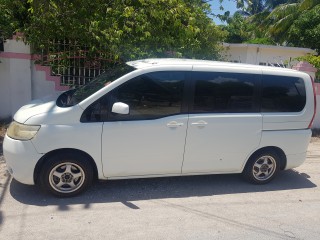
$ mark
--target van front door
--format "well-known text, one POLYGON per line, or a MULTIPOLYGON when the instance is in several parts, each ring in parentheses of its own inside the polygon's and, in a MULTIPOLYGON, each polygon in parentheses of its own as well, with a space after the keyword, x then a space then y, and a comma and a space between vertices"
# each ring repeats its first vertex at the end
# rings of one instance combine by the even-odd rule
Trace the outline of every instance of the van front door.
POLYGON ((159 72, 147 73, 130 80, 124 83, 110 92, 106 96, 108 116, 103 125, 102 142, 102 156, 103 170, 105 177, 118 178, 151 175, 174 175, 181 174, 181 169, 184 151, 188 114, 184 113, 183 99, 184 81, 186 73, 181 71, 168 71, 164 72, 159 72), (122 103, 129 105, 129 114, 115 114, 111 109, 115 102, 122 103))
POLYGON ((261 136, 262 123, 262 119, 257 102, 260 78, 260 74, 232 73, 230 69, 220 69, 216 72, 202 71, 193 73, 194 84, 194 96, 191 102, 186 145, 182 172, 185 174, 200 173, 210 173, 239 172, 242 168, 247 157, 258 147, 261 136))

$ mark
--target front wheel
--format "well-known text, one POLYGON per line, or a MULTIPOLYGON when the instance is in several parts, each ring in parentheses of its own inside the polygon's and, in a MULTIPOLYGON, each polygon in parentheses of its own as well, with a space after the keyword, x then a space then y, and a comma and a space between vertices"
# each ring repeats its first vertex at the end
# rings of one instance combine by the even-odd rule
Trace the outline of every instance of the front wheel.
POLYGON ((267 151, 265 151, 252 155, 248 161, 242 174, 243 174, 244 178, 248 180, 250 182, 256 184, 264 184, 269 182, 276 176, 280 169, 280 159, 279 155, 275 152, 271 150, 267 151))
POLYGON ((93 170, 91 165, 87 158, 79 154, 64 153, 53 156, 47 159, 47 161, 41 171, 40 176, 40 184, 43 190, 50 192, 55 195, 61 197, 69 197, 74 196, 82 192, 88 188, 91 184, 93 179, 93 170))

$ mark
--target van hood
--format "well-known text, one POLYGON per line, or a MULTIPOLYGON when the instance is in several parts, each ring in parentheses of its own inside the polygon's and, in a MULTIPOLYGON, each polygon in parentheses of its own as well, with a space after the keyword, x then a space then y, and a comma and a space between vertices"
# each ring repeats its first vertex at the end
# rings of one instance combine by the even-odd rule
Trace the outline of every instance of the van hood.
POLYGON ((31 117, 36 115, 53 111, 54 111, 56 107, 57 109, 56 102, 57 99, 60 94, 59 93, 55 93, 55 94, 48 95, 42 98, 36 99, 23 106, 16 112, 14 116, 14 120, 20 123, 24 123, 31 117))
POLYGON ((43 99, 38 99, 32 101, 26 105, 22 106, 15 114, 14 116, 14 120, 20 123, 24 123, 30 118, 33 116, 44 113, 52 112, 53 111, 57 108, 55 99, 47 102, 44 102, 43 99))

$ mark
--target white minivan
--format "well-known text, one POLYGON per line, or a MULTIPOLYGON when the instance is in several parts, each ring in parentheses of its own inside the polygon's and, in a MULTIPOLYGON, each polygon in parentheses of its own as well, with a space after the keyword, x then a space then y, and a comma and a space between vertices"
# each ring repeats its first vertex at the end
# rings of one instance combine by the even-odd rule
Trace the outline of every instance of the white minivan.
POLYGON ((45 102, 35 101, 19 109, 7 131, 3 146, 7 167, 14 178, 21 183, 30 184, 38 184, 44 189, 58 196, 73 196, 83 191, 96 179, 117 179, 212 174, 241 173, 249 181, 258 184, 270 182, 280 170, 289 169, 299 166, 304 162, 311 135, 311 126, 315 113, 315 93, 312 78, 305 73, 281 68, 198 60, 178 59, 145 59, 119 65, 86 85, 63 93, 54 101, 45 102))

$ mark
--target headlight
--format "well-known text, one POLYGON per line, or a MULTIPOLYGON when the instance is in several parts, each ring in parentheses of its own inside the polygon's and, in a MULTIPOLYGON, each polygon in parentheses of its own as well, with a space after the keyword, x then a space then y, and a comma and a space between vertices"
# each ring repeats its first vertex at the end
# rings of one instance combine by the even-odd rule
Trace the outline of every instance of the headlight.
POLYGON ((26 125, 18 123, 14 121, 10 124, 10 125, 7 131, 7 135, 11 138, 19 140, 29 140, 33 138, 36 134, 40 128, 40 126, 36 125, 26 125))

